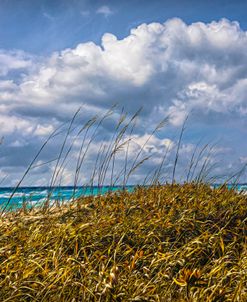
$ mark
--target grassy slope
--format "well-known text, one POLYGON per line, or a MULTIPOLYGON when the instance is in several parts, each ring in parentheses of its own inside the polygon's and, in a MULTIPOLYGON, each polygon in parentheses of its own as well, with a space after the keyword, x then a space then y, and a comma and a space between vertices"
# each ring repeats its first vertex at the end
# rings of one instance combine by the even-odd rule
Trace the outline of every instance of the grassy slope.
POLYGON ((0 293, 1 301, 247 301, 247 250, 246 237, 247 197, 225 189, 212 190, 205 185, 188 184, 150 188, 139 188, 133 193, 126 192, 93 198, 84 198, 76 204, 53 209, 47 213, 37 210, 30 213, 12 213, 2 218, 0 232, 0 293))

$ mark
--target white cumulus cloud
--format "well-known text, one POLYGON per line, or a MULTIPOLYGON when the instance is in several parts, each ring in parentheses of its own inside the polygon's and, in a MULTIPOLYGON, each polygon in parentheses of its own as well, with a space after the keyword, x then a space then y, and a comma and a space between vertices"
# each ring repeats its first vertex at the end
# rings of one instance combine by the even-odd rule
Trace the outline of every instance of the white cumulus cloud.
MULTIPOLYGON (((93 42, 79 44, 74 48, 69 48, 52 54, 48 57, 38 59, 34 56, 17 51, 0 50, 0 124, 3 133, 19 133, 23 136, 28 136, 32 133, 41 136, 48 134, 58 122, 63 122, 73 115, 79 106, 83 106, 83 113, 86 118, 107 108, 117 102, 129 112, 133 112, 142 106, 143 110, 142 135, 153 127, 155 123, 166 115, 170 115, 171 124, 176 127, 181 126, 186 115, 192 112, 201 126, 205 127, 214 121, 215 125, 220 127, 223 120, 235 121, 236 127, 243 126, 246 120, 247 108, 247 33, 241 29, 238 23, 224 19, 209 23, 197 22, 188 25, 178 18, 174 18, 163 23, 142 24, 130 31, 129 35, 121 39, 110 33, 105 33, 99 46, 93 42)), ((108 16, 114 12, 107 6, 102 6, 96 12, 108 16)), ((159 148, 164 142, 160 141, 153 141, 151 148, 159 148)), ((109 125, 108 132, 112 129, 109 125)))

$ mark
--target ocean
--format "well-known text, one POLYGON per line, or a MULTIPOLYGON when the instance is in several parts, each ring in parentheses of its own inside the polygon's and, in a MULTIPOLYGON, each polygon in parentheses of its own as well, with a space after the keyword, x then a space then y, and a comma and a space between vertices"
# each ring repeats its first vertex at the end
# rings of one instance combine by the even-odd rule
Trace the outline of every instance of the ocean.
MULTIPOLYGON (((81 187, 74 189, 73 185, 54 188, 48 187, 21 187, 16 190, 15 194, 11 197, 14 188, 10 187, 0 187, 0 209, 3 209, 8 202, 6 210, 10 210, 17 209, 22 207, 24 202, 29 206, 37 206, 41 205, 46 201, 48 197, 51 202, 57 201, 61 202, 67 202, 73 198, 77 198, 83 196, 95 196, 100 194, 104 194, 108 192, 114 192, 122 189, 124 187, 119 186, 85 187, 81 187)), ((131 191, 134 189, 134 186, 125 186, 126 190, 131 191)))
MULTIPOLYGON (((74 189, 72 186, 60 187, 55 188, 45 187, 22 187, 18 188, 13 196, 9 202, 9 200, 14 188, 8 187, 10 188, 4 187, 0 188, 0 209, 3 209, 8 202, 7 210, 11 210, 21 208, 24 202, 26 202, 27 206, 37 206, 42 205, 42 203, 46 201, 48 196, 51 202, 53 201, 66 202, 72 199, 73 197, 76 198, 83 196, 88 196, 92 195, 95 196, 99 194, 104 194, 108 192, 114 192, 122 189, 122 186, 118 186, 110 187, 112 186, 92 187, 81 187, 74 189)), ((238 191, 247 192, 247 184, 239 184, 234 186, 238 191)), ((134 190, 135 186, 126 186, 126 190, 130 191, 134 190)), ((211 186, 216 188, 220 186, 220 184, 215 184, 211 186)), ((232 184, 227 187, 231 188, 232 184)))

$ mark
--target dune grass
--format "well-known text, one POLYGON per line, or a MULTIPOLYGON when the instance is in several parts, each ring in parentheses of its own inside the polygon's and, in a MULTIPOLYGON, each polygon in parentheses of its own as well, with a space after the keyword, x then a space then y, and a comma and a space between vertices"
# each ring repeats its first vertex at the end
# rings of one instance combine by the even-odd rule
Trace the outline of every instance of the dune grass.
POLYGON ((139 187, 133 192, 121 191, 100 196, 82 198, 66 205, 53 207, 48 211, 43 208, 7 213, 1 218, 0 237, 0 301, 213 301, 247 301, 247 250, 246 233, 247 211, 247 196, 222 187, 214 190, 207 185, 192 182, 185 184, 169 184, 161 186, 139 187))
MULTIPOLYGON (((59 127, 50 135, 40 148, 14 189, 8 200, 1 208, 0 225, 0 301, 45 301, 49 302, 66 301, 199 301, 217 302, 224 301, 247 301, 247 246, 246 242, 247 196, 224 186, 213 189, 205 183, 211 183, 216 179, 211 173, 213 165, 210 160, 212 148, 208 143, 201 150, 196 145, 185 171, 185 183, 177 183, 177 169, 185 126, 184 122, 177 144, 173 147, 167 145, 156 166, 152 161, 150 173, 143 174, 144 181, 132 193, 125 190, 132 177, 152 156, 146 149, 151 138, 169 122, 169 117, 165 118, 155 127, 138 148, 133 140, 139 111, 130 116, 122 111, 107 142, 103 140, 95 156, 91 172, 85 165, 90 156, 105 121, 114 115, 114 107, 101 116, 92 117, 82 125, 77 121, 80 110, 76 112, 70 122, 59 127), (12 212, 8 211, 15 193, 32 171, 43 165, 51 165, 50 192, 61 185, 66 166, 70 161, 74 162, 74 193, 78 186, 94 187, 101 188, 106 182, 111 186, 118 185, 124 189, 117 192, 110 192, 104 195, 73 198, 68 204, 50 200, 50 194, 40 207, 30 207, 24 201, 21 209, 12 212), (38 162, 39 156, 51 142, 63 135, 60 148, 54 158, 45 162, 38 162), (88 176, 87 183, 81 183, 83 174, 88 176), (169 166, 171 166, 170 185, 168 182, 169 166)), ((227 180, 238 180, 244 168, 227 180)))

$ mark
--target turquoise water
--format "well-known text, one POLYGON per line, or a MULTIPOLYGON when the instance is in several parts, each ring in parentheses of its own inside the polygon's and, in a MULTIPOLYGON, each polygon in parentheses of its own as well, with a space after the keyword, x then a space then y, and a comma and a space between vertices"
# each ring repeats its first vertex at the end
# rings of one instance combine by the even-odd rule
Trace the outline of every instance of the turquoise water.
MULTIPOLYGON (((7 202, 8 203, 7 210, 16 209, 22 207, 24 201, 29 206, 40 205, 47 200, 48 196, 50 201, 56 201, 65 202, 70 200, 74 197, 75 198, 82 196, 89 196, 91 195, 95 196, 100 194, 104 194, 108 192, 114 192, 123 189, 119 186, 109 187, 111 186, 104 186, 102 187, 82 187, 74 189, 74 187, 59 187, 55 188, 43 187, 19 187, 16 191, 12 198, 11 196, 14 188, 0 188, 0 208, 4 208, 7 202)), ((127 191, 132 191, 134 188, 134 186, 126 186, 127 191)))
MULTIPOLYGON (((7 202, 8 204, 7 208, 8 210, 15 209, 22 207, 24 201, 27 202, 27 205, 30 206, 40 205, 47 200, 47 196, 52 201, 56 201, 65 202, 70 200, 74 197, 87 196, 91 195, 95 196, 99 194, 104 194, 108 192, 113 192, 118 190, 122 190, 122 186, 116 186, 112 187, 108 186, 101 187, 82 187, 74 189, 74 187, 60 187, 56 188, 40 187, 24 187, 18 188, 9 203, 8 202, 10 198, 14 188, 0 188, 0 208, 4 208, 7 202)), ((234 186, 238 191, 242 191, 247 192, 247 184, 239 184, 234 186)), ((134 186, 128 186, 125 188, 129 191, 133 191, 134 186)), ((220 186, 220 184, 211 185, 216 188, 220 186)), ((227 187, 231 188, 232 184, 227 187)))
MULTIPOLYGON (((240 192, 243 191, 243 192, 247 192, 247 184, 229 184, 226 186, 230 189, 235 189, 240 192)), ((213 188, 217 188, 223 185, 221 184, 215 184, 211 186, 215 187, 213 188)))

